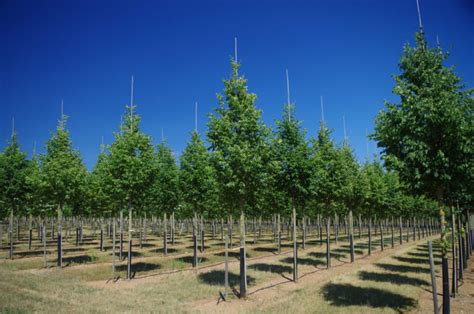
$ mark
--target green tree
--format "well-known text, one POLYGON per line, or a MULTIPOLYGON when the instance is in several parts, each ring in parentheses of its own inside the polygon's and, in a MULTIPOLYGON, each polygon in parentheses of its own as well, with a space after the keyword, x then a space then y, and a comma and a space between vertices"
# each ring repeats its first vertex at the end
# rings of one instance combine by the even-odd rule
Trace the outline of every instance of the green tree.
POLYGON ((111 196, 115 200, 114 207, 123 210, 124 206, 128 206, 129 215, 128 250, 128 259, 127 278, 130 279, 131 273, 132 225, 133 209, 140 211, 146 206, 148 192, 154 178, 153 166, 154 160, 154 151, 150 137, 141 132, 139 128, 140 117, 134 111, 135 106, 127 106, 119 132, 115 133, 115 139, 109 150, 108 162, 107 162, 110 173, 111 181, 111 196))
POLYGON ((108 156, 105 152, 105 146, 101 143, 98 159, 92 171, 88 177, 88 201, 91 214, 101 217, 110 216, 117 212, 116 204, 113 198, 113 188, 111 173, 109 167, 108 156))
POLYGON ((215 177, 215 172, 211 162, 211 157, 197 131, 192 132, 191 140, 187 145, 184 151, 180 157, 180 170, 179 181, 180 191, 182 199, 182 203, 188 213, 192 213, 206 215, 209 217, 215 217, 214 211, 217 206, 217 183, 215 177))
POLYGON ((16 132, 13 132, 11 139, 1 155, 0 160, 0 197, 2 205, 1 217, 5 217, 9 212, 13 218, 14 212, 18 215, 24 214, 27 197, 28 187, 26 179, 28 173, 29 163, 26 157, 26 153, 21 151, 17 140, 16 132))
POLYGON ((293 105, 286 105, 281 121, 277 121, 277 129, 272 147, 273 155, 274 160, 278 163, 278 168, 276 176, 276 184, 278 189, 284 194, 287 201, 285 202, 290 210, 295 208, 302 214, 305 209, 308 198, 308 191, 310 176, 310 167, 309 160, 310 150, 307 142, 305 138, 305 132, 301 127, 301 122, 296 119, 293 105))
POLYGON ((46 154, 41 156, 45 193, 49 201, 57 207, 58 223, 58 243, 59 247, 58 254, 58 266, 62 266, 62 254, 61 250, 62 238, 62 225, 63 213, 67 208, 70 212, 74 206, 82 195, 87 172, 83 164, 78 151, 74 150, 66 126, 67 117, 63 114, 56 131, 48 141, 46 145, 46 154))
POLYGON ((160 213, 172 214, 178 206, 179 200, 179 171, 172 151, 165 141, 164 141, 157 146, 157 151, 154 162, 154 182, 151 188, 151 193, 153 208, 160 213))
POLYGON ((474 103, 472 89, 466 89, 452 68, 443 65, 449 55, 438 48, 429 48, 422 32, 416 34, 416 48, 406 44, 400 63, 401 74, 394 76, 395 81, 394 94, 400 97, 400 103, 385 102, 386 110, 380 112, 375 120, 376 126, 373 138, 378 141, 378 147, 382 148, 383 158, 388 168, 397 170, 401 178, 412 191, 424 194, 445 204, 452 203, 461 190, 472 195, 474 183, 474 151, 472 141, 474 137, 474 124, 473 113, 474 103))
POLYGON ((337 203, 334 196, 335 186, 335 162, 337 153, 333 142, 330 137, 331 131, 322 120, 318 133, 317 138, 314 139, 312 147, 313 149, 310 160, 312 171, 310 179, 310 189, 312 193, 312 199, 313 207, 317 209, 318 212, 323 213, 329 216, 336 214, 337 209, 337 203))
POLYGON ((246 297, 247 284, 245 248, 245 212, 253 205, 257 204, 261 196, 261 190, 264 185, 266 175, 264 162, 268 146, 267 140, 268 130, 261 119, 261 111, 256 109, 255 105, 256 95, 247 91, 247 82, 245 78, 238 75, 239 63, 232 62, 232 74, 230 79, 224 81, 224 94, 218 96, 218 106, 215 110, 215 113, 210 115, 209 127, 207 135, 213 152, 213 160, 220 186, 221 198, 225 205, 234 212, 240 212, 240 226, 241 260, 241 297, 246 297))
POLYGON ((145 203, 144 195, 153 181, 154 176, 153 172, 154 152, 150 137, 144 134, 139 128, 140 119, 139 115, 133 112, 136 106, 127 106, 119 132, 115 133, 115 139, 109 150, 108 162, 107 162, 112 182, 112 190, 111 194, 116 203, 115 207, 121 210, 126 206, 130 208, 142 209, 145 203))

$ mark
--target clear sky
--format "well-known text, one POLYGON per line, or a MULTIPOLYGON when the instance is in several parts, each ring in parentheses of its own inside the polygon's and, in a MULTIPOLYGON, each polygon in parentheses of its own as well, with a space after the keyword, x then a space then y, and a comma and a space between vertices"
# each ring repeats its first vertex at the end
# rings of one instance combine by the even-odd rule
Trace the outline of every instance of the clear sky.
MULTIPOLYGON (((366 130, 372 131, 374 115, 382 108, 384 99, 396 100, 391 91, 403 45, 413 41, 418 22, 415 0, 237 1, 179 1, 108 1, 85 0, 78 1, 0 0, 0 149, 4 147, 11 133, 11 121, 13 116, 21 147, 30 154, 36 141, 38 152, 43 152, 46 141, 54 130, 60 115, 60 102, 64 99, 64 111, 69 117, 68 127, 74 144, 89 169, 95 164, 102 135, 106 144, 110 144, 120 123, 120 117, 130 100, 130 76, 135 76, 135 101, 142 119, 142 128, 157 144, 161 139, 161 130, 174 151, 180 155, 194 127, 194 102, 199 102, 199 131, 205 132, 207 116, 217 104, 216 93, 223 91, 222 79, 230 75, 229 61, 234 49, 234 37, 238 37, 238 57, 242 64, 241 72, 248 78, 249 90, 258 94, 257 107, 263 110, 264 121, 271 126, 281 116, 286 97, 285 69, 289 70, 292 102, 296 103, 296 113, 311 136, 315 135, 321 115, 320 94, 324 97, 325 119, 333 130, 335 140, 341 142, 343 135, 342 115, 345 116, 349 140, 359 159, 363 160, 366 154, 366 130)), ((474 0, 420 0, 424 28, 430 45, 434 45, 438 35, 442 46, 452 52, 448 63, 456 66, 456 71, 470 88, 474 86, 474 0)), ((370 154, 376 152, 375 143, 369 143, 370 154)))

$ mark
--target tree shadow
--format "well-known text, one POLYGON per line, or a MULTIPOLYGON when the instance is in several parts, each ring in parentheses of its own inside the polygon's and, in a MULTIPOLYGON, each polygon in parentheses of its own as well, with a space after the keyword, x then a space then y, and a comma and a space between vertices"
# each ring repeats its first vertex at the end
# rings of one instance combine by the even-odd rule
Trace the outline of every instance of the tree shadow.
MULTIPOLYGON (((233 251, 229 251, 228 254, 229 257, 236 258, 238 260, 240 260, 240 252, 233 251)), ((225 252, 214 253, 215 256, 225 256, 225 252)), ((248 252, 246 252, 246 257, 249 258, 250 256, 248 252)))
POLYGON ((65 248, 64 247, 63 252, 81 252, 86 250, 84 248, 76 247, 74 248, 65 248))
MULTIPOLYGON (((42 251, 31 251, 15 252, 14 250, 13 255, 22 258, 26 257, 39 256, 43 255, 45 253, 42 251)), ((50 253, 50 251, 47 251, 47 253, 50 253)))
MULTIPOLYGON (((143 253, 136 251, 132 250, 132 257, 139 257, 143 256, 143 253)), ((125 247, 122 253, 122 256, 126 259, 128 255, 128 249, 127 251, 125 247)), ((118 248, 115 253, 116 256, 119 256, 120 252, 118 248)), ((109 255, 111 255, 114 253, 111 251, 110 250, 109 255)))
MULTIPOLYGON (((420 264, 429 265, 429 258, 427 257, 423 258, 425 259, 420 258, 416 258, 400 256, 394 256, 391 258, 398 260, 398 261, 413 264, 420 264)), ((436 264, 440 264, 441 262, 435 259, 434 262, 436 264)))
POLYGON ((424 285, 430 285, 427 281, 421 279, 410 277, 404 275, 389 273, 378 273, 374 272, 360 271, 358 274, 359 278, 363 280, 392 283, 400 285, 404 284, 409 285, 417 286, 424 285))
MULTIPOLYGON (((297 258, 297 260, 298 264, 305 265, 313 266, 316 267, 320 265, 325 265, 325 262, 316 259, 308 258, 297 258)), ((289 257, 279 260, 284 263, 291 264, 293 263, 293 257, 289 257)))
POLYGON ((259 271, 276 273, 280 274, 287 273, 292 273, 293 268, 289 266, 283 265, 268 264, 262 263, 257 263, 259 264, 254 264, 249 266, 249 268, 251 268, 254 270, 259 271))
POLYGON ((381 263, 376 263, 375 266, 389 271, 405 273, 409 272, 418 273, 429 273, 430 271, 429 269, 415 266, 397 265, 393 264, 381 263))
MULTIPOLYGON (((221 270, 214 270, 209 272, 203 273, 198 274, 198 280, 209 285, 224 286, 225 282, 225 271, 221 270)), ((230 272, 229 271, 228 276, 229 287, 240 286, 240 275, 230 272)), ((255 278, 247 275, 247 284, 250 286, 255 284, 255 278)))
MULTIPOLYGON (((161 268, 160 264, 149 263, 143 262, 133 263, 132 261, 131 270, 133 272, 131 277, 134 278, 138 272, 144 272, 156 270, 161 268)), ((127 271, 127 264, 124 264, 116 266, 116 270, 119 271, 127 271)))
MULTIPOLYGON (((156 248, 158 249, 154 249, 148 250, 151 252, 160 253, 164 254, 164 248, 156 248)), ((169 248, 168 246, 167 251, 168 254, 176 253, 178 250, 174 248, 169 248)))
MULTIPOLYGON (((343 258, 347 256, 347 254, 344 254, 336 252, 332 250, 331 251, 330 255, 332 259, 333 258, 334 258, 338 259, 343 258)), ((312 256, 316 258, 326 258, 326 252, 310 252, 308 255, 312 256)))
POLYGON ((322 293, 326 301, 335 306, 366 306, 378 308, 390 307, 390 308, 395 309, 401 312, 414 307, 417 303, 415 299, 407 297, 376 288, 368 288, 358 287, 348 284, 339 284, 329 283, 322 287, 322 293))
MULTIPOLYGON (((185 257, 181 257, 174 259, 176 260, 174 261, 181 262, 192 264, 193 262, 193 256, 183 256, 185 257)), ((199 263, 203 263, 208 261, 208 258, 204 257, 202 257, 198 256, 198 261, 199 263)))
POLYGON ((257 252, 266 252, 275 253, 279 250, 278 249, 277 247, 259 247, 252 249, 257 252))
MULTIPOLYGON (((143 247, 141 248, 155 247, 156 245, 151 243, 147 243, 143 242, 141 246, 143 247)), ((137 247, 138 249, 140 247, 139 243, 135 243, 137 244, 133 244, 133 247, 137 247)))
POLYGON ((94 261, 96 259, 89 255, 81 255, 79 256, 63 257, 62 260, 64 264, 65 262, 66 266, 68 266, 73 263, 81 264, 84 263, 89 263, 94 261))
MULTIPOLYGON (((192 249, 194 248, 192 244, 191 246, 184 247, 187 249, 192 249)), ((204 250, 206 250, 210 248, 210 246, 204 245, 204 250)), ((200 247, 199 242, 197 246, 198 251, 201 250, 201 245, 200 247)))
MULTIPOLYGON (((405 254, 411 256, 416 257, 429 258, 428 252, 423 253, 413 252, 409 252, 405 254)), ((439 254, 434 253, 433 256, 436 259, 440 259, 442 257, 441 253, 439 254)))

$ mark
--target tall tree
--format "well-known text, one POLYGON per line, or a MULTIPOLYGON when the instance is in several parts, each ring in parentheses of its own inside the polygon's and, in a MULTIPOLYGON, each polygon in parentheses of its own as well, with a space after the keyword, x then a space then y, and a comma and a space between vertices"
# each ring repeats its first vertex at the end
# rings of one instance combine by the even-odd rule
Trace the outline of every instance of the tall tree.
MULTIPOLYGON (((380 112, 375 120, 376 128, 373 137, 381 148, 387 167, 398 171, 401 178, 411 190, 437 200, 440 205, 452 205, 461 194, 466 194, 472 199, 474 184, 474 151, 473 147, 474 129, 473 111, 474 107, 473 90, 465 88, 460 79, 454 72, 453 68, 443 65, 449 55, 442 51, 440 47, 434 49, 428 47, 423 31, 416 33, 416 47, 406 45, 399 65, 401 73, 395 76, 394 94, 400 97, 400 103, 385 102, 386 110, 380 112)), ((449 311, 449 285, 447 256, 449 247, 448 238, 448 231, 445 227, 445 211, 440 210, 442 231, 441 240, 442 247, 443 291, 443 309, 449 311)))
POLYGON ((473 111, 474 107, 473 90, 465 88, 460 79, 454 72, 453 68, 443 65, 449 55, 438 48, 428 48, 423 32, 416 33, 416 48, 406 44, 400 63, 401 74, 394 76, 395 81, 394 94, 400 97, 400 103, 385 102, 386 110, 380 112, 375 120, 376 128, 372 137, 378 141, 378 147, 382 148, 383 157, 388 168, 397 170, 402 180, 408 184, 411 190, 424 194, 445 204, 452 203, 458 191, 467 190, 471 195, 474 184, 474 151, 473 147, 474 129, 473 111))
POLYGON ((115 139, 109 150, 108 166, 112 182, 113 189, 111 194, 115 202, 115 207, 121 210, 127 205, 129 214, 128 265, 127 272, 127 278, 130 279, 131 271, 132 225, 133 209, 139 210, 142 209, 146 201, 147 192, 153 181, 153 173, 154 151, 150 137, 141 132, 139 128, 140 117, 134 111, 135 106, 127 106, 119 132, 115 133, 115 139))
POLYGON ((17 139, 16 131, 13 131, 9 144, 5 148, 0 157, 0 204, 3 205, 0 213, 2 217, 6 217, 8 212, 10 214, 9 233, 8 232, 10 245, 9 257, 13 259, 13 222, 14 216, 15 214, 19 216, 25 213, 25 207, 27 199, 28 190, 28 186, 26 178, 28 173, 29 164, 26 158, 26 154, 21 151, 17 139))
POLYGON ((48 197, 49 201, 57 207, 58 237, 58 266, 62 266, 62 225, 63 213, 65 209, 71 209, 81 194, 81 190, 83 189, 87 172, 83 164, 78 151, 74 150, 66 126, 67 117, 62 115, 57 127, 56 131, 48 141, 46 145, 46 154, 41 156, 45 193, 48 197))
POLYGON ((154 162, 154 182, 151 188, 151 195, 154 209, 161 213, 171 214, 177 208, 179 200, 179 174, 174 155, 171 149, 167 144, 165 140, 157 146, 157 150, 154 162))
POLYGON ((321 122, 317 137, 313 141, 312 149, 313 149, 310 159, 312 171, 310 181, 310 189, 312 193, 312 199, 313 207, 317 208, 318 211, 330 216, 335 214, 337 209, 337 204, 334 196, 335 186, 335 162, 337 153, 333 142, 330 137, 331 131, 322 120, 321 122))
POLYGON ((20 215, 24 211, 24 207, 26 203, 28 188, 26 178, 28 173, 29 163, 26 157, 26 153, 21 151, 17 140, 16 132, 13 132, 10 140, 3 152, 0 159, 1 163, 0 168, 0 197, 3 204, 2 209, 2 217, 5 217, 8 213, 20 215))
POLYGON ((117 212, 117 208, 113 206, 115 205, 113 198, 113 189, 111 173, 109 167, 108 156, 105 151, 105 145, 101 144, 97 161, 92 171, 88 177, 88 201, 91 213, 95 216, 101 216, 99 217, 109 216, 117 212))
POLYGON ((222 199, 229 208, 236 212, 240 213, 240 243, 241 247, 240 288, 240 297, 246 297, 247 284, 245 242, 245 212, 252 204, 256 204, 266 175, 264 165, 265 153, 268 149, 267 140, 268 130, 261 119, 261 111, 255 108, 256 95, 247 91, 247 79, 238 75, 239 63, 232 61, 232 74, 230 79, 224 81, 224 94, 218 96, 218 106, 210 117, 208 137, 213 153, 213 159, 217 174, 217 179, 220 184, 222 199))
POLYGON ((192 213, 213 216, 213 211, 217 205, 217 186, 214 169, 211 163, 211 157, 197 131, 192 132, 191 140, 187 145, 184 151, 180 157, 180 168, 179 183, 182 200, 183 205, 187 211, 192 213))
POLYGON ((308 191, 310 176, 310 172, 308 158, 310 154, 310 150, 307 142, 305 138, 305 131, 301 129, 300 122, 296 118, 294 111, 294 105, 288 103, 285 107, 283 116, 281 121, 277 121, 277 131, 275 135, 275 140, 272 146, 275 160, 278 164, 276 176, 276 183, 278 188, 285 196, 288 208, 292 212, 293 220, 293 240, 294 244, 293 251, 293 281, 298 280, 297 264, 296 216, 298 211, 304 217, 304 211, 308 198, 308 191))

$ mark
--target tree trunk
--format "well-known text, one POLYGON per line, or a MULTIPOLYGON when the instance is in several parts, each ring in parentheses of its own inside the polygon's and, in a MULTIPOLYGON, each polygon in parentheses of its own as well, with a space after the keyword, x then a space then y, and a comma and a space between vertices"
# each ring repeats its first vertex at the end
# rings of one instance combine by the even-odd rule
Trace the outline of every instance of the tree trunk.
POLYGON ((246 260, 245 237, 245 223, 244 204, 244 200, 241 200, 240 205, 240 298, 246 298, 247 294, 247 278, 246 260))
POLYGON ((355 259, 354 250, 354 246, 353 227, 353 214, 351 209, 349 212, 349 235, 350 249, 350 253, 351 263, 353 263, 355 259))
POLYGON ((297 244, 296 225, 296 210, 294 206, 293 208, 293 213, 292 217, 293 227, 293 281, 295 281, 295 283, 298 279, 298 272, 297 253, 297 244))
POLYGON ((129 218, 128 225, 129 223, 128 238, 128 252, 127 271, 127 279, 131 281, 131 273, 132 271, 131 267, 132 263, 132 232, 133 232, 132 227, 132 216, 133 218, 132 211, 132 206, 130 200, 128 205, 129 209, 129 218))
POLYGON ((327 268, 329 269, 331 266, 330 247, 330 216, 328 216, 326 226, 326 260, 327 268))

